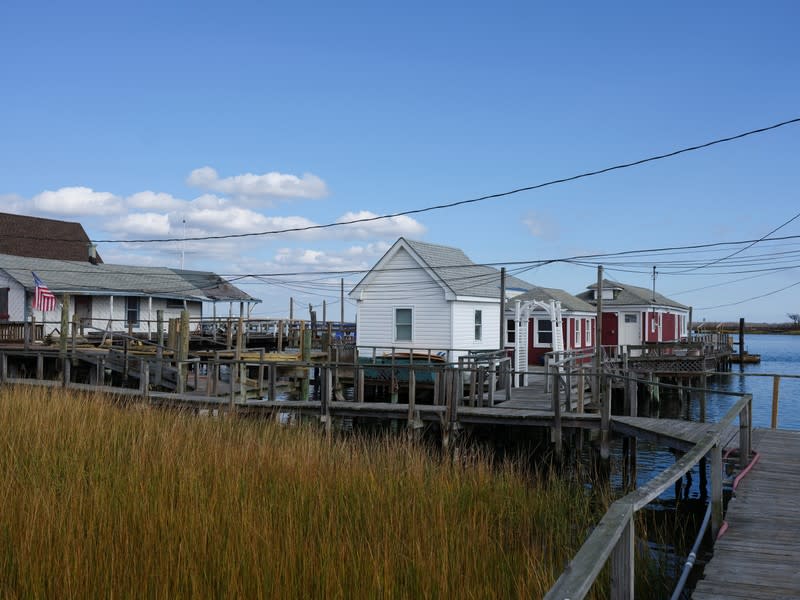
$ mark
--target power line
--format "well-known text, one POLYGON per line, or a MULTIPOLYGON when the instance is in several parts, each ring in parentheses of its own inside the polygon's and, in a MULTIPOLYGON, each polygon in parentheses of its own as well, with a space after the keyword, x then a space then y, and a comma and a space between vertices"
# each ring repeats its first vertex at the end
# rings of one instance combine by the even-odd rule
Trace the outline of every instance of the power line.
MULTIPOLYGON (((701 266, 695 267, 683 272, 687 272, 705 268, 728 259, 747 250, 771 235, 800 217, 800 212, 757 240, 742 248, 724 257, 721 257, 701 266)), ((672 274, 682 274, 680 272, 672 274)))
POLYGON ((726 137, 633 161, 523 187, 503 192, 485 195, 473 198, 387 214, 344 221, 265 231, 223 235, 151 239, 103 239, 93 240, 94 243, 159 243, 232 239, 309 231, 377 221, 471 204, 574 181, 677 156, 686 153, 737 140, 800 122, 800 117, 726 137))
POLYGON ((709 310, 743 304, 750 301, 771 296, 786 290, 800 285, 800 281, 794 283, 779 289, 756 296, 751 297, 740 301, 724 304, 708 307, 697 308, 696 310, 700 311, 709 310))

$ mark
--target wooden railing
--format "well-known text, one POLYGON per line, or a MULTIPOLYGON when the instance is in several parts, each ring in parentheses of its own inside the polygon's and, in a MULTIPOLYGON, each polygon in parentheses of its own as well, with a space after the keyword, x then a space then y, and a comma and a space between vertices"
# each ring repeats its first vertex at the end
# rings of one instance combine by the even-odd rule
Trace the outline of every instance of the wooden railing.
POLYGON ((711 471, 712 535, 716 535, 722 523, 723 511, 722 489, 723 479, 722 448, 724 444, 722 437, 725 431, 738 416, 739 422, 739 443, 740 461, 749 458, 751 448, 752 394, 725 393, 740 398, 716 425, 690 451, 685 454, 671 467, 665 470, 648 483, 614 502, 557 581, 545 597, 550 600, 561 599, 579 600, 587 595, 604 565, 611 559, 611 599, 634 598, 634 522, 635 514, 659 496, 704 458, 711 454, 711 471))

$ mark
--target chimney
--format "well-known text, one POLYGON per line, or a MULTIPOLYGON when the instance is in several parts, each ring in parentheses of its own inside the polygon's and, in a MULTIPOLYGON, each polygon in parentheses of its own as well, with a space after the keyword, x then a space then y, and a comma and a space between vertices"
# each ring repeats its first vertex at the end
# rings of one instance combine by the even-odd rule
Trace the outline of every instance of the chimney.
POLYGON ((97 258, 96 245, 92 243, 88 243, 88 260, 90 263, 95 265, 98 264, 97 258))

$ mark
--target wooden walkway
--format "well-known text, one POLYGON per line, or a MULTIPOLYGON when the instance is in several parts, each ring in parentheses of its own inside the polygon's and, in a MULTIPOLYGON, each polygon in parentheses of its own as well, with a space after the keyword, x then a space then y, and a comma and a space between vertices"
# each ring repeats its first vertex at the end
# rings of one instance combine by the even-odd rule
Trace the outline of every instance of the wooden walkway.
POLYGON ((800 598, 800 512, 797 507, 800 494, 800 431, 761 429, 754 431, 753 449, 760 454, 760 459, 739 485, 728 507, 726 518, 729 529, 715 544, 713 558, 704 568, 704 577, 698 584, 692 597, 696 600, 800 598))

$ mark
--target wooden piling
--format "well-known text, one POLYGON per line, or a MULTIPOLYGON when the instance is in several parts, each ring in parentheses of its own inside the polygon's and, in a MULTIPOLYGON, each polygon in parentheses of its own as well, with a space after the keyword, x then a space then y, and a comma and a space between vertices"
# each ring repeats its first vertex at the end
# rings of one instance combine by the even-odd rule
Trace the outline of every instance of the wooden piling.
POLYGON ((552 384, 552 408, 554 416, 553 422, 553 426, 551 430, 551 440, 554 444, 554 449, 556 457, 559 461, 562 457, 562 450, 563 446, 562 437, 561 406, 559 390, 559 382, 560 378, 557 367, 554 367, 551 374, 552 384))
POLYGON ((773 380, 772 408, 771 413, 771 428, 776 430, 778 422, 779 399, 780 375, 774 375, 773 380))

